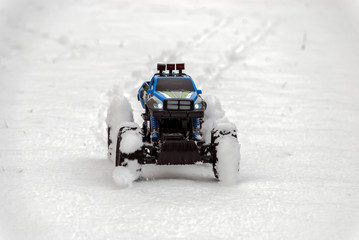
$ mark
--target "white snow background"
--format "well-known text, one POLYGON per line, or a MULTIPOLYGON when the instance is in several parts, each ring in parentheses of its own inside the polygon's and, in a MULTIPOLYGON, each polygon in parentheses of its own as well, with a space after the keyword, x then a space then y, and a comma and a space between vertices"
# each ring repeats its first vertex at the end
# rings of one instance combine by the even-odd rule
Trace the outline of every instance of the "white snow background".
POLYGON ((0 239, 240 239, 336 239, 359 239, 359 68, 358 1, 352 0, 231 0, 216 1, 208 0, 141 1, 89 0, 0 0, 0 239), (113 163, 106 159, 106 144, 105 115, 111 98, 125 94, 134 110, 135 121, 140 123, 141 108, 136 98, 136 91, 142 82, 151 78, 158 62, 186 62, 186 70, 204 93, 218 96, 228 119, 236 124, 241 145, 241 164, 239 183, 233 186, 223 186, 214 180, 211 169, 200 166, 144 167, 145 180, 134 183, 131 188, 119 189, 112 179, 113 163))

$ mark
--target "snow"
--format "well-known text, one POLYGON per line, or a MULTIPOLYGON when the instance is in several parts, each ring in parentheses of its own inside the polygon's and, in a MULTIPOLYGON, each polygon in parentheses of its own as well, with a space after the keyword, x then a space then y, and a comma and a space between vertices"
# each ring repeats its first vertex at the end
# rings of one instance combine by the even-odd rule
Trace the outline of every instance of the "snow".
POLYGON ((110 104, 110 106, 108 110, 106 120, 106 124, 109 126, 119 126, 121 123, 126 122, 133 122, 133 115, 132 108, 130 104, 127 99, 127 98, 123 97, 119 98, 120 97, 115 96, 110 104))
POLYGON ((131 160, 125 159, 125 163, 128 165, 125 167, 119 166, 114 168, 113 173, 113 175, 112 175, 115 182, 119 188, 125 188, 132 187, 133 182, 139 178, 140 176, 140 171, 137 170, 140 169, 140 166, 136 160, 131 160))
POLYGON ((202 132, 204 140, 207 144, 211 142, 211 134, 212 130, 218 130, 215 135, 217 138, 215 142, 219 144, 217 148, 216 147, 217 153, 218 163, 216 168, 221 184, 226 185, 232 185, 237 183, 239 178, 238 171, 240 159, 240 145, 237 139, 232 136, 232 134, 236 134, 238 138, 238 132, 237 128, 234 123, 230 122, 226 116, 221 103, 217 96, 208 95, 204 97, 204 98, 208 106, 205 112, 204 121, 202 125, 202 132), (224 136, 218 133, 221 131, 231 134, 224 136))
POLYGON ((131 187, 133 182, 135 179, 130 170, 126 167, 119 166, 115 168, 113 172, 113 177, 114 181, 120 188, 124 188, 131 187))
POLYGON ((202 130, 202 136, 204 140, 207 144, 211 142, 211 132, 217 122, 218 123, 225 122, 223 123, 229 122, 227 118, 225 117, 225 113, 223 109, 219 99, 215 96, 209 95, 203 97, 207 104, 207 108, 205 112, 205 115, 203 119, 204 123, 203 121, 201 132, 202 130))
POLYGON ((216 169, 218 173, 219 179, 223 184, 229 185, 236 184, 238 180, 238 173, 240 157, 240 145, 238 144, 237 139, 227 135, 218 141, 219 144, 217 148, 217 153, 218 163, 216 169))
MULTIPOLYGON (((111 143, 109 147, 109 152, 108 156, 114 163, 115 158, 117 139, 118 134, 119 130, 122 126, 133 125, 133 111, 131 106, 127 98, 123 96, 119 97, 119 93, 113 92, 109 94, 112 99, 109 107, 107 111, 106 122, 107 127, 110 127, 110 136, 111 143)), ((101 123, 99 126, 102 127, 101 123)), ((139 125, 134 125, 137 126, 139 125)))
POLYGON ((137 150, 141 149, 142 145, 143 145, 142 138, 141 130, 140 126, 136 123, 124 122, 126 123, 121 124, 120 127, 124 126, 132 128, 136 127, 136 130, 130 130, 124 131, 121 135, 121 136, 120 151, 126 154, 134 153, 137 150))
POLYGON ((178 1, 70 0, 0 0, 0 232, 0 239, 254 239, 328 239, 359 239, 359 233, 359 90, 358 2, 353 0, 291 0, 195 1, 184 0, 178 1), (220 184, 214 179, 211 166, 143 166, 143 180, 133 182, 132 188, 120 189, 113 180, 114 164, 106 159, 106 112, 113 96, 126 97, 133 109, 134 122, 141 124, 141 107, 136 98, 136 93, 141 84, 152 77, 158 62, 186 62, 186 71, 205 94, 219 97, 226 119, 236 125, 241 146, 241 166, 238 184, 228 186, 220 184))
POLYGON ((216 148, 218 162, 216 167, 218 178, 222 184, 231 185, 237 183, 238 177, 238 173, 240 161, 240 145, 237 139, 238 138, 237 129, 235 125, 227 120, 222 118, 223 121, 215 121, 213 125, 213 130, 214 142, 218 144, 216 148))

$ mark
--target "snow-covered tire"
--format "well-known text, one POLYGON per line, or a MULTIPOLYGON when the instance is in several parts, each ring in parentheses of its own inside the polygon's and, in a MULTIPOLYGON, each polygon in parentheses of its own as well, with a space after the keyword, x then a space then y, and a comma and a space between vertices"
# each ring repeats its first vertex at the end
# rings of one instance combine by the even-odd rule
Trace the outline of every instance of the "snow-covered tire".
POLYGON ((113 135, 114 133, 112 132, 114 132, 110 126, 108 126, 107 129, 107 145, 108 147, 107 158, 114 162, 114 154, 115 156, 114 152, 115 152, 113 141, 114 143, 113 138, 112 134, 113 135))
POLYGON ((150 134, 150 130, 147 125, 147 121, 146 123, 144 120, 142 129, 143 137, 143 142, 145 142, 150 143, 151 141, 150 134))
POLYGON ((142 149, 143 143, 142 138, 143 140, 142 130, 138 124, 131 122, 122 123, 118 133, 116 145, 115 166, 118 167, 125 167, 129 169, 131 173, 136 179, 140 177, 141 171, 141 166, 139 163, 143 157, 142 149))
POLYGON ((124 97, 114 97, 112 100, 108 110, 106 119, 107 131, 108 158, 115 162, 116 144, 118 133, 122 123, 127 122, 133 122, 133 112, 130 104, 128 100, 124 97))
MULTIPOLYGON (((111 131, 111 127, 108 126, 107 129, 107 141, 108 151, 110 148, 111 143, 112 145, 112 141, 110 137, 111 131)), ((111 155, 110 151, 109 154, 111 155)))
POLYGON ((231 123, 221 123, 223 124, 218 124, 212 129, 211 134, 211 141, 215 148, 213 169, 215 177, 220 181, 229 184, 233 184, 237 182, 239 169, 240 155, 240 145, 237 139, 237 131, 235 125, 231 123))

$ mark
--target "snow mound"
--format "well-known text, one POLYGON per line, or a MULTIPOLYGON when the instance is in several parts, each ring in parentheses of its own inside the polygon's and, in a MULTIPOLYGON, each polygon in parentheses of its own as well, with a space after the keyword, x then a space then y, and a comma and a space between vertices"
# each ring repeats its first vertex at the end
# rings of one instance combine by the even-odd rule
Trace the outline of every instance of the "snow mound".
POLYGON ((218 130, 232 132, 237 131, 237 128, 234 123, 230 122, 231 121, 226 121, 222 122, 216 121, 218 122, 214 122, 213 128, 216 129, 220 129, 218 130))
POLYGON ((108 158, 110 158, 114 163, 115 159, 115 151, 117 139, 118 132, 124 122, 133 122, 133 113, 132 108, 129 102, 126 97, 119 97, 115 96, 111 102, 111 103, 108 109, 106 120, 107 127, 110 128, 110 135, 109 137, 111 141, 111 143, 109 147, 108 158))
POLYGON ((119 97, 115 96, 111 102, 110 106, 107 113, 106 122, 107 126, 113 127, 118 126, 122 123, 125 122, 133 122, 133 113, 132 108, 127 98, 125 97, 119 97))
POLYGON ((126 166, 119 166, 114 169, 113 174, 113 179, 119 188, 126 188, 131 187, 133 182, 140 177, 140 169, 141 171, 140 165, 137 161, 133 160, 129 160, 125 159, 126 166))
POLYGON ((113 172, 113 179, 116 184, 121 188, 125 188, 133 186, 132 185, 132 183, 135 179, 131 172, 128 168, 120 166, 119 166, 115 168, 113 172))
POLYGON ((220 119, 224 117, 225 116, 225 112, 223 109, 219 99, 215 96, 211 95, 206 95, 205 98, 205 100, 207 104, 207 108, 205 112, 205 118, 208 119, 220 119))
POLYGON ((204 123, 202 125, 202 133, 203 139, 206 143, 210 143, 211 139, 211 132, 216 122, 229 122, 227 118, 225 116, 225 112, 222 108, 222 106, 218 98, 214 96, 210 95, 206 95, 204 98, 207 104, 207 108, 205 111, 203 121, 204 119, 204 123))
POLYGON ((219 142, 217 149, 217 157, 219 160, 216 167, 220 182, 227 185, 237 184, 239 173, 238 175, 240 156, 240 146, 236 138, 227 135, 222 137, 219 142))
POLYGON ((121 124, 120 125, 120 130, 123 126, 124 127, 124 131, 121 135, 120 152, 128 154, 133 153, 137 150, 141 149, 142 145, 143 145, 141 129, 139 125, 137 123, 131 122, 126 122, 121 124))
POLYGON ((237 134, 237 129, 234 123, 227 121, 229 122, 221 122, 217 121, 213 123, 213 128, 211 129, 217 130, 219 130, 214 133, 214 135, 216 138, 216 142, 218 143, 222 138, 228 136, 226 135, 232 136, 232 134, 237 134))
POLYGON ((206 143, 211 143, 211 133, 214 129, 214 135, 216 138, 216 143, 218 143, 217 150, 217 154, 218 162, 216 168, 219 179, 222 184, 229 185, 237 183, 239 174, 238 175, 240 156, 240 145, 236 137, 237 133, 237 129, 234 123, 231 122, 226 118, 225 113, 220 102, 218 98, 214 96, 208 95, 205 99, 207 106, 204 117, 204 122, 202 126, 202 134, 204 139, 206 143))

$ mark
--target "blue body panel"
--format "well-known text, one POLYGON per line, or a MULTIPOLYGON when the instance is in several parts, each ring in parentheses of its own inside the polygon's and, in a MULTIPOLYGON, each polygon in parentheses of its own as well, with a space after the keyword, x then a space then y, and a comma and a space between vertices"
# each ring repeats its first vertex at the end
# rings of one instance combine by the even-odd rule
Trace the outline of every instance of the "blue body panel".
POLYGON ((138 101, 140 101, 143 108, 145 109, 145 102, 144 104, 141 98, 141 92, 145 84, 148 83, 149 85, 149 89, 154 89, 153 94, 155 96, 163 102, 166 98, 161 92, 157 91, 156 90, 157 84, 157 80, 160 79, 166 79, 181 78, 185 78, 190 79, 194 88, 194 92, 192 94, 190 98, 191 99, 192 99, 194 103, 198 97, 198 91, 195 84, 194 83, 193 79, 189 76, 188 75, 178 76, 161 76, 157 74, 155 74, 152 78, 150 82, 144 82, 140 88, 138 92, 138 101))
POLYGON ((137 95, 138 101, 140 101, 141 104, 144 109, 145 109, 145 102, 144 104, 141 98, 141 92, 146 83, 149 84, 150 84, 150 81, 146 81, 148 82, 144 82, 141 86, 139 90, 137 95))

